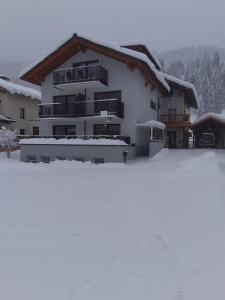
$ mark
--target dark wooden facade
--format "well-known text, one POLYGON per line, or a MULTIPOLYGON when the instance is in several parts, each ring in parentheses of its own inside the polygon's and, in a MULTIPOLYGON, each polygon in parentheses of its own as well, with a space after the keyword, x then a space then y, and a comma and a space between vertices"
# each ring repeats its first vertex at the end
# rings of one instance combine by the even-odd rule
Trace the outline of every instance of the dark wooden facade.
POLYGON ((194 143, 194 147, 197 148, 211 148, 224 149, 225 147, 225 118, 223 122, 222 118, 218 118, 212 114, 210 114, 204 118, 203 118, 196 122, 191 126, 192 131, 193 129, 194 143))

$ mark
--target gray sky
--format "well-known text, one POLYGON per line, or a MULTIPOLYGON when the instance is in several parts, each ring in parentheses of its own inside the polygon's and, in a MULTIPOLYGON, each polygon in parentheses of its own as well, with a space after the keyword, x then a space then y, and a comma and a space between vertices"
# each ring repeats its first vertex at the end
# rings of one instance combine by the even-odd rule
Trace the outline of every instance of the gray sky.
POLYGON ((41 56, 72 32, 83 33, 100 39, 116 41, 145 40, 153 49, 159 51, 175 48, 196 45, 213 45, 225 48, 225 0, 0 0, 1 7, 0 14, 0 25, 1 55, 0 60, 7 59, 5 60, 31 61, 41 56))

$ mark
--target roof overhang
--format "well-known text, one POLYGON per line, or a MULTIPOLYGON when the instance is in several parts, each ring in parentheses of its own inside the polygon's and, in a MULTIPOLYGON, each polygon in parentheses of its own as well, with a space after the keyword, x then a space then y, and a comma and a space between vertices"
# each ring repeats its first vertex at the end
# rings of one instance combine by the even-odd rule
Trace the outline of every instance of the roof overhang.
MULTIPOLYGON (((85 37, 74 34, 56 49, 51 52, 51 53, 29 69, 24 71, 21 75, 21 79, 40 86, 42 82, 46 75, 47 75, 54 70, 64 63, 70 58, 76 54, 80 52, 84 52, 88 49, 97 52, 106 56, 114 59, 126 64, 131 69, 138 68, 143 74, 146 80, 146 84, 151 82, 153 85, 158 87, 163 94, 168 95, 169 93, 169 87, 163 77, 163 80, 165 83, 159 80, 160 73, 155 67, 151 61, 148 62, 153 66, 152 70, 146 60, 133 56, 129 51, 120 47, 110 47, 109 45, 99 42, 93 40, 85 37), (155 72, 154 72, 153 68, 155 68, 155 72)), ((139 54, 144 56, 148 61, 148 58, 143 54, 139 54)), ((132 52, 136 52, 131 50, 130 50, 132 52)))
POLYGON ((142 43, 131 43, 126 44, 123 44, 120 46, 126 48, 143 53, 151 60, 159 71, 161 70, 161 67, 159 62, 146 46, 142 43))
POLYGON ((167 126, 163 123, 158 121, 152 120, 151 121, 147 121, 142 123, 137 123, 136 126, 143 128, 156 128, 164 130, 166 127, 167 126))
POLYGON ((171 87, 179 90, 183 92, 188 100, 190 107, 197 109, 199 108, 199 99, 194 85, 190 83, 183 80, 181 80, 173 76, 166 74, 163 73, 165 79, 171 87))

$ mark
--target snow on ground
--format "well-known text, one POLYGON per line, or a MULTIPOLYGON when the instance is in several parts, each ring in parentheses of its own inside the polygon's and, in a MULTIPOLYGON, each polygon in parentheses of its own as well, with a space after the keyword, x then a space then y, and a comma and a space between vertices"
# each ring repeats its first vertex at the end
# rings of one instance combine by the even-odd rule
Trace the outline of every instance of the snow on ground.
POLYGON ((164 150, 152 159, 139 159, 126 165, 122 164, 95 165, 88 163, 59 161, 48 164, 26 164, 18 161, 19 153, 14 153, 11 160, 7 160, 4 153, 0 154, 0 283, 0 298, 6 300, 78 300, 150 300, 179 300, 183 299, 200 300, 225 300, 225 241, 224 237, 225 219, 225 152, 205 150, 164 150))

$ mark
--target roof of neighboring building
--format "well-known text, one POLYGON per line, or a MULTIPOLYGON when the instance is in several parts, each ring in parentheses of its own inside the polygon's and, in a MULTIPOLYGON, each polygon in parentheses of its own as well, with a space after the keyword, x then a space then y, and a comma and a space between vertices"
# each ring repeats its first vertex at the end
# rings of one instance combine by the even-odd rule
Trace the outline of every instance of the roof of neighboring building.
POLYGON ((175 86, 175 87, 180 89, 186 93, 190 100, 190 103, 192 107, 196 109, 199 108, 200 102, 199 104, 199 99, 194 85, 188 82, 177 78, 171 75, 170 75, 163 73, 162 73, 165 79, 168 83, 171 86, 175 86))
POLYGON ((213 122, 224 126, 225 128, 225 115, 223 114, 219 114, 211 112, 209 112, 195 119, 191 124, 191 129, 196 129, 200 127, 206 123, 206 122, 213 121, 213 122))
POLYGON ((5 115, 0 115, 0 122, 7 123, 15 122, 16 121, 12 119, 4 116, 5 115))
POLYGON ((15 83, 11 82, 11 81, 0 78, 0 91, 3 92, 13 94, 24 95, 22 96, 28 97, 32 99, 41 100, 41 92, 35 89, 28 87, 15 83))
POLYGON ((83 35, 73 34, 51 51, 45 56, 41 58, 33 64, 22 71, 20 75, 21 79, 35 84, 40 85, 45 76, 57 68, 78 52, 88 49, 95 51, 104 55, 120 61, 127 64, 131 68, 138 68, 144 75, 146 79, 146 85, 150 82, 158 87, 165 94, 169 94, 170 88, 164 77, 156 67, 154 63, 143 53, 137 51, 122 47, 117 44, 109 42, 105 42, 97 40, 87 37, 83 35))

